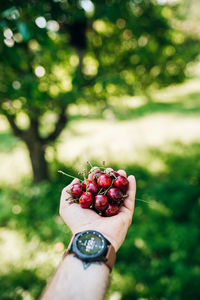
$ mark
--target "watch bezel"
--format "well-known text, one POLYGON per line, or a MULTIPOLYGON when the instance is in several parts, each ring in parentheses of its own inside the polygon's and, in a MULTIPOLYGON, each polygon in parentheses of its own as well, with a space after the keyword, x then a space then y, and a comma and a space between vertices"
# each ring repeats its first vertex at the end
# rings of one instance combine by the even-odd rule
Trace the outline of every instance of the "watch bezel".
POLYGON ((87 230, 76 234, 75 236, 71 247, 71 251, 75 253, 79 258, 85 261, 91 261, 104 260, 107 252, 109 243, 104 236, 100 233, 94 230, 87 230), (86 234, 89 234, 92 233, 100 238, 102 242, 102 249, 101 249, 95 254, 85 254, 80 251, 77 245, 79 238, 86 234))

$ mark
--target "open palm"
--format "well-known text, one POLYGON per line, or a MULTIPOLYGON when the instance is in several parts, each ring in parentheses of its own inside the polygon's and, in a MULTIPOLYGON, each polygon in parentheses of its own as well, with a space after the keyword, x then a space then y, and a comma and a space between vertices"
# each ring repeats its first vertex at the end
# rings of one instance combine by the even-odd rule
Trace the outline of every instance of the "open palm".
MULTIPOLYGON (((128 177, 129 183, 129 188, 127 192, 128 196, 125 200, 123 205, 120 209, 119 214, 111 217, 103 217, 99 215, 91 209, 83 209, 79 204, 73 203, 65 200, 71 195, 67 192, 72 184, 80 182, 78 179, 74 179, 70 185, 64 188, 61 195, 60 208, 60 214, 64 221, 69 227, 74 235, 75 234, 84 230, 95 230, 103 234, 111 243, 117 251, 123 242, 127 233, 127 231, 131 223, 134 209, 136 186, 135 177, 132 175, 128 177)), ((119 169, 118 173, 123 176, 127 176, 126 175, 125 171, 119 169)))

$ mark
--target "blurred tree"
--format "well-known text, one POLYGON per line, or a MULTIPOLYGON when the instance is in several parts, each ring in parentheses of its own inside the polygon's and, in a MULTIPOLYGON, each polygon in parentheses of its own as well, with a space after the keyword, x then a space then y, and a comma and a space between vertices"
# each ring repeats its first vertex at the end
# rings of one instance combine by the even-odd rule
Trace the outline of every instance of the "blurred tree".
POLYGON ((1 30, 0 53, 1 57, 0 68, 0 112, 6 116, 15 135, 24 141, 29 150, 35 183, 48 178, 48 167, 45 158, 46 146, 55 141, 66 125, 68 118, 67 109, 69 104, 83 100, 95 104, 99 101, 106 101, 110 96, 131 95, 138 90, 147 93, 147 88, 153 85, 161 86, 176 82, 180 82, 185 78, 184 71, 188 63, 198 55, 199 49, 199 43, 194 38, 186 37, 179 31, 171 26, 169 21, 174 15, 175 7, 159 5, 157 1, 137 0, 94 0, 79 0, 70 1, 64 0, 24 1, 13 0, 0 3, 1 13, 0 26, 1 30))

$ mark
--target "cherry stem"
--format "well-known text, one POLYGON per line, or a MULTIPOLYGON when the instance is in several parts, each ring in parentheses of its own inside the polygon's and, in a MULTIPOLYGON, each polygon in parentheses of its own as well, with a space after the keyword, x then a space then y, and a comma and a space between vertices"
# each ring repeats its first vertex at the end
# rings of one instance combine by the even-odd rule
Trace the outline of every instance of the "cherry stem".
POLYGON ((92 168, 93 168, 92 163, 91 165, 90 161, 87 161, 87 164, 92 168))
POLYGON ((111 184, 106 190, 103 194, 104 196, 106 194, 108 190, 112 187, 114 180, 112 180, 111 184))
POLYGON ((64 199, 67 201, 74 199, 73 198, 73 197, 69 197, 69 198, 64 199))
MULTIPOLYGON (((117 178, 114 173, 112 173, 112 177, 113 175, 115 179, 117 178)), ((111 170, 111 172, 112 172, 112 171, 111 170)))
POLYGON ((119 205, 119 209, 123 206, 123 202, 119 205))
POLYGON ((150 204, 152 203, 149 202, 139 198, 134 198, 138 201, 144 202, 150 204))
POLYGON ((84 180, 86 184, 86 196, 88 193, 88 182, 86 177, 84 173, 83 178, 84 176, 84 180))
POLYGON ((98 194, 102 194, 101 193, 103 189, 104 188, 101 188, 98 193, 98 194))
POLYGON ((74 179, 79 179, 80 181, 82 180, 78 178, 64 172, 60 170, 58 170, 58 173, 60 173, 68 177, 70 177, 74 179))

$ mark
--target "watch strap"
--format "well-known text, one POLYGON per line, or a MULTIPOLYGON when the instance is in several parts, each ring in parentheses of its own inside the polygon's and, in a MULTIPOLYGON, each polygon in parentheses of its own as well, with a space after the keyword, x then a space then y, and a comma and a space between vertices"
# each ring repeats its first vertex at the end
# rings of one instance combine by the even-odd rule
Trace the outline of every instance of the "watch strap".
POLYGON ((63 256, 63 260, 70 252, 71 254, 71 249, 72 245, 75 235, 73 235, 71 239, 67 249, 64 251, 63 256))
POLYGON ((116 253, 114 248, 111 244, 108 246, 108 250, 106 256, 105 264, 109 267, 110 271, 111 272, 115 262, 116 258, 116 253))

